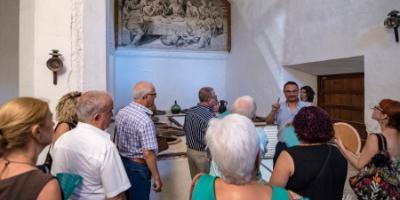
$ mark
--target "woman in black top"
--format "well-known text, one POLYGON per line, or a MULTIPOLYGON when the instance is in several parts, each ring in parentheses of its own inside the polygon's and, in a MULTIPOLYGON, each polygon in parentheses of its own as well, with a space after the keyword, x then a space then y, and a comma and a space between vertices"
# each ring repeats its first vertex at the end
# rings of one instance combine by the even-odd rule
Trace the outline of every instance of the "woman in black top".
POLYGON ((81 92, 75 91, 68 93, 61 97, 56 107, 56 115, 57 125, 55 128, 52 144, 54 144, 57 139, 63 134, 68 131, 76 127, 76 126, 78 122, 78 118, 76 112, 76 108, 78 101, 79 97, 81 96, 81 92))
POLYGON ((271 184, 291 190, 303 196, 315 200, 319 200, 342 199, 343 190, 347 172, 347 161, 336 147, 328 143, 333 139, 334 133, 332 123, 330 118, 326 112, 320 108, 312 106, 302 108, 295 117, 293 123, 296 133, 301 143, 300 145, 289 148, 281 153, 278 159, 271 177, 271 184))

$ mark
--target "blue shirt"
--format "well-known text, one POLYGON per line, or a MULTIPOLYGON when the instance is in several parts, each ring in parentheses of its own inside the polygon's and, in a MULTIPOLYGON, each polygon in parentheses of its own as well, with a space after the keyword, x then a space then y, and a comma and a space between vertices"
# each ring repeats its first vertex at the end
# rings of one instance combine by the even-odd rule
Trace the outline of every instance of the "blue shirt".
POLYGON ((294 111, 290 111, 287 102, 284 102, 280 103, 280 107, 275 117, 275 122, 278 126, 278 141, 283 142, 284 142, 283 131, 283 130, 287 124, 292 122, 295 116, 301 108, 306 107, 312 105, 308 102, 299 101, 298 100, 296 109, 294 111))
POLYGON ((131 102, 130 104, 119 111, 116 117, 116 122, 118 137, 118 148, 122 157, 129 158, 144 158, 143 154, 144 150, 154 150, 156 154, 158 150, 158 145, 156 137, 156 131, 155 126, 151 118, 152 112, 147 108, 142 105, 135 102, 131 102))

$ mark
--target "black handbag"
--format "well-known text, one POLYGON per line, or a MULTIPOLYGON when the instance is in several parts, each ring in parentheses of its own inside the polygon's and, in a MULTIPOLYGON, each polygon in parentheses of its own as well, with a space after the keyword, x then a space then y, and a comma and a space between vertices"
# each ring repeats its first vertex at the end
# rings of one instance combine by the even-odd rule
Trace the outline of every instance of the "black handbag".
POLYGON ((38 169, 47 174, 50 174, 51 170, 52 162, 53 162, 50 152, 50 150, 52 146, 50 145, 49 149, 46 156, 45 162, 43 164, 35 166, 38 168, 38 169))

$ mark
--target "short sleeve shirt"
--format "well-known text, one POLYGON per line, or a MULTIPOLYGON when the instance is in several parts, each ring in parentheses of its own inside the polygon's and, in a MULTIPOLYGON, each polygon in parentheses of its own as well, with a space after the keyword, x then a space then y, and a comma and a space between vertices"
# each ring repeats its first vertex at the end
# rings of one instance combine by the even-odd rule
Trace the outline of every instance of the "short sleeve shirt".
POLYGON ((71 199, 104 199, 113 197, 126 190, 131 186, 117 149, 110 139, 110 135, 106 132, 91 125, 80 122, 76 128, 63 134, 55 143, 53 151, 53 163, 51 173, 54 175, 67 172, 77 174, 83 178, 81 186, 75 189, 71 199))
POLYGON ((154 124, 151 118, 152 112, 147 108, 142 105, 135 102, 131 102, 130 104, 119 111, 116 117, 116 122, 118 137, 118 146, 121 156, 128 158, 144 158, 143 154, 144 150, 153 150, 156 154, 158 150, 158 145, 156 135, 156 129, 154 124))
POLYGON ((298 101, 297 106, 297 108, 293 111, 290 110, 288 106, 287 102, 284 102, 280 103, 280 107, 276 115, 275 122, 278 126, 278 139, 280 142, 284 142, 283 131, 283 130, 287 124, 292 122, 295 116, 301 108, 306 107, 311 105, 310 103, 301 101, 298 101))

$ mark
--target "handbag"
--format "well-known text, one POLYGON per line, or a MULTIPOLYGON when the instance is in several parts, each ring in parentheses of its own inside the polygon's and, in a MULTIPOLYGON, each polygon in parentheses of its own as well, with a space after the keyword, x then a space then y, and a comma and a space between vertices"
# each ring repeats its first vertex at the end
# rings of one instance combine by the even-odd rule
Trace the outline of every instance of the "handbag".
POLYGON ((351 187, 359 199, 366 199, 370 200, 387 199, 392 200, 396 199, 400 199, 400 162, 396 163, 391 159, 387 151, 387 145, 385 137, 381 134, 375 134, 378 139, 379 151, 372 159, 358 174, 354 176, 349 178, 349 183, 351 187))
POLYGON ((38 168, 38 169, 47 174, 50 174, 51 172, 52 161, 53 162, 50 152, 50 150, 52 146, 51 144, 49 147, 49 149, 47 153, 46 158, 43 164, 35 166, 38 168))

